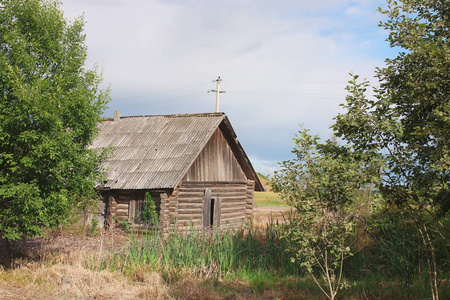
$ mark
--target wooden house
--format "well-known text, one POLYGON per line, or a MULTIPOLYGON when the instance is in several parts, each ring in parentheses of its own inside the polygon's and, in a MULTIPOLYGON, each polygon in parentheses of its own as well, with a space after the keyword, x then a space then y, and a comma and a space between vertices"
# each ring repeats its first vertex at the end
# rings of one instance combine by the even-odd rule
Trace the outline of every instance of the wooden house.
POLYGON ((116 112, 115 118, 103 121, 99 126, 99 134, 92 144, 92 148, 113 147, 113 154, 102 167, 105 170, 107 181, 97 187, 102 193, 106 208, 107 223, 110 227, 116 220, 125 220, 134 224, 138 223, 146 192, 150 194, 156 205, 159 218, 159 228, 166 231, 174 226, 202 228, 238 226, 247 219, 252 219, 254 204, 254 191, 263 191, 262 186, 226 115, 222 113, 216 113, 122 117, 116 112))

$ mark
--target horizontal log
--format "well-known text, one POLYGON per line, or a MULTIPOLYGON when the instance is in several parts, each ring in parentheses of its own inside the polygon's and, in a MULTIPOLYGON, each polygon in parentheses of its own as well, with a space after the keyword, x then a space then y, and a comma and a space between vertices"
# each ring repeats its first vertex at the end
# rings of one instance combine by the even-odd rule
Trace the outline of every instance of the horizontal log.
POLYGON ((219 187, 215 187, 207 186, 209 187, 197 188, 180 188, 179 192, 179 196, 180 195, 184 193, 202 193, 204 194, 205 189, 208 188, 214 193, 215 192, 226 192, 231 190, 232 191, 246 192, 247 188, 244 186, 229 186, 225 187, 221 186, 219 187))
POLYGON ((204 193, 205 189, 205 187, 180 187, 178 191, 179 191, 179 195, 180 194, 188 192, 203 193, 204 193))
POLYGON ((190 186, 214 186, 233 185, 247 185, 247 181, 239 180, 235 180, 231 181, 183 181, 181 186, 183 187, 190 186))
POLYGON ((195 214, 201 215, 202 213, 202 209, 200 208, 190 208, 186 209, 178 209, 178 215, 195 214))
POLYGON ((169 223, 168 221, 168 223, 172 228, 176 223, 177 227, 184 224, 190 226, 191 224, 195 226, 197 224, 202 224, 200 220, 193 220, 189 219, 185 220, 175 219, 171 219, 169 223))
MULTIPOLYGON (((236 197, 219 197, 221 201, 222 202, 226 202, 247 203, 248 199, 248 198, 240 196, 236 197)), ((179 199, 178 204, 178 205, 182 204, 195 203, 203 203, 203 198, 191 198, 187 199, 179 199)), ((213 196, 213 198, 217 198, 215 197, 213 196)))
POLYGON ((221 223, 224 224, 246 224, 246 221, 244 221, 248 218, 235 218, 233 219, 225 219, 221 220, 221 223))
POLYGON ((179 221, 177 222, 187 221, 192 222, 190 221, 195 222, 193 221, 197 222, 201 222, 202 221, 201 216, 199 217, 193 217, 181 215, 179 216, 178 216, 177 220, 179 221))
POLYGON ((222 215, 225 219, 226 218, 229 216, 245 216, 246 214, 246 210, 245 210, 239 209, 241 210, 232 210, 222 211, 221 217, 222 215))
POLYGON ((235 209, 231 207, 229 208, 222 208, 221 213, 221 215, 225 216, 231 214, 240 214, 244 215, 246 210, 244 209, 246 208, 241 208, 235 209))
POLYGON ((184 203, 201 203, 203 202, 203 198, 180 198, 178 201, 179 204, 184 203))
POLYGON ((198 205, 179 205, 178 210, 178 211, 189 210, 189 209, 191 210, 202 211, 203 207, 200 202, 200 204, 198 205))
POLYGON ((221 218, 232 218, 245 216, 245 210, 236 210, 232 211, 222 211, 221 218))
POLYGON ((222 202, 240 202, 245 203, 247 199, 248 198, 240 196, 238 197, 220 197, 222 202))
POLYGON ((227 209, 234 208, 241 209, 245 209, 246 205, 245 202, 222 202, 221 205, 222 209, 227 209))
POLYGON ((198 197, 203 198, 205 193, 203 192, 205 191, 200 191, 202 192, 182 192, 177 196, 180 198, 196 198, 198 197))

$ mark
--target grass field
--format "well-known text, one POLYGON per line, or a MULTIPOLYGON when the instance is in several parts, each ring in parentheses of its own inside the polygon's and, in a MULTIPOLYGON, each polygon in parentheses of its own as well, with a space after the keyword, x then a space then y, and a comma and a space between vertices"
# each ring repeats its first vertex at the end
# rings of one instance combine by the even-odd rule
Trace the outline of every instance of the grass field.
POLYGON ((260 206, 281 207, 287 207, 288 205, 276 194, 272 192, 255 192, 255 206, 260 207, 260 206))
POLYGON ((259 207, 263 206, 280 207, 286 207, 288 206, 277 194, 273 192, 270 185, 270 181, 268 177, 258 173, 259 178, 263 186, 266 190, 266 192, 255 192, 255 206, 259 207))

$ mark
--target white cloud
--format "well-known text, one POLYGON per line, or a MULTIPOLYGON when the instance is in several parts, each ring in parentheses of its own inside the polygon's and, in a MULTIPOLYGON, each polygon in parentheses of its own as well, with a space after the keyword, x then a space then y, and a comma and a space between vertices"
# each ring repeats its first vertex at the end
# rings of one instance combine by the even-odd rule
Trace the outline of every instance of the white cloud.
POLYGON ((226 112, 247 152, 263 170, 273 166, 273 161, 285 159, 290 156, 291 141, 300 123, 325 137, 330 133, 328 127, 345 97, 344 88, 349 77, 348 72, 353 71, 365 77, 371 77, 375 66, 381 66, 384 57, 375 55, 383 36, 378 33, 376 7, 383 4, 382 0, 351 1, 347 0, 297 1, 271 1, 251 0, 207 1, 117 0, 111 1, 65 0, 63 7, 67 16, 72 17, 85 13, 89 66, 96 62, 104 71, 105 84, 111 84, 113 100, 109 114, 115 109, 121 109, 123 115, 135 114, 207 112, 214 108, 214 96, 205 92, 215 87, 212 82, 219 74, 224 80, 221 86, 228 92, 222 96, 221 110, 226 112), (193 85, 190 89, 177 88, 193 85), (355 20, 364 21, 361 26, 355 20), (367 31, 375 31, 370 36, 367 31))

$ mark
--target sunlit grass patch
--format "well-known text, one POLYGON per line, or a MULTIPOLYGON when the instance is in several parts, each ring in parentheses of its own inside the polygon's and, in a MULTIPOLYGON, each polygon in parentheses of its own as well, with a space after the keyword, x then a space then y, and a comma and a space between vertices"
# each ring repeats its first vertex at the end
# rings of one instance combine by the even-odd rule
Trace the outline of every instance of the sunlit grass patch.
POLYGON ((282 207, 288 207, 288 206, 285 201, 280 198, 276 193, 267 191, 268 192, 255 192, 254 195, 255 202, 255 206, 263 206, 282 207))

